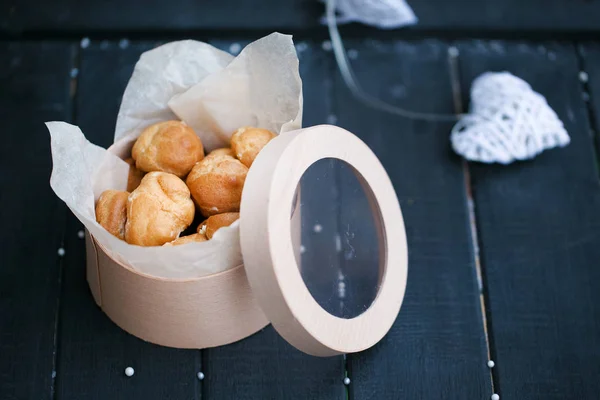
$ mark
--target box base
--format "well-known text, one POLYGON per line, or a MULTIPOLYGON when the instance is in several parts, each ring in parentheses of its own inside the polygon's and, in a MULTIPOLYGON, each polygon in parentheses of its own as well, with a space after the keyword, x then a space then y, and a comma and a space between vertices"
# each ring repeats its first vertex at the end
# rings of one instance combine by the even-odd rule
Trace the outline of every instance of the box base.
POLYGON ((238 341, 255 333, 269 324, 253 295, 247 279, 243 265, 220 273, 200 278, 185 280, 173 280, 154 277, 140 273, 110 258, 104 249, 88 232, 86 236, 87 278, 93 296, 96 302, 113 322, 129 333, 146 341, 167 347, 200 349, 220 346, 238 341))

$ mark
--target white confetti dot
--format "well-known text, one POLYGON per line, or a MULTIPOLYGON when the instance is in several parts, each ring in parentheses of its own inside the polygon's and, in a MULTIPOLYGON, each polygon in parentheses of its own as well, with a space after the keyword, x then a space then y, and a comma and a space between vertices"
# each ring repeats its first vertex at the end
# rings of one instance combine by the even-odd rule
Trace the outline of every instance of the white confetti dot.
POLYGON ((76 78, 78 76, 78 72, 79 72, 78 68, 72 68, 71 72, 70 73, 70 77, 72 78, 76 78))
POLYGON ((128 39, 121 39, 119 42, 119 47, 122 49, 124 49, 128 47, 130 42, 129 41, 128 39))
POLYGON ((451 57, 458 57, 459 53, 459 52, 458 48, 452 46, 448 48, 448 55, 451 57))
POLYGON ((336 234, 334 237, 335 241, 335 245, 337 253, 342 251, 342 246, 341 239, 339 234, 336 234))
POLYGON ((230 53, 234 54, 238 54, 241 50, 241 45, 238 43, 232 43, 229 48, 230 53))
POLYGON ((584 83, 588 81, 588 74, 584 71, 580 71, 579 74, 579 80, 584 83))
POLYGON ((331 41, 327 40, 322 42, 322 49, 326 51, 331 51, 332 49, 332 45, 331 41))
POLYGON ((133 376, 135 371, 134 370, 132 367, 127 367, 125 370, 125 374, 128 378, 129 377, 133 376))
POLYGON ((300 42, 296 45, 296 49, 298 52, 302 52, 305 51, 308 47, 308 46, 306 42, 300 42))
POLYGON ((203 372, 199 372, 197 373, 197 377, 199 380, 203 380, 205 377, 205 376, 203 372))
POLYGON ((82 239, 86 236, 85 235, 83 230, 79 230, 77 234, 78 236, 78 238, 82 239))
POLYGON ((406 97, 407 93, 407 88, 403 85, 397 84, 399 85, 393 85, 390 90, 391 93, 393 97, 398 98, 402 98, 406 97))
POLYGON ((314 232, 319 233, 321 232, 323 228, 322 225, 318 224, 315 224, 313 228, 314 232))
POLYGON ((58 256, 63 257, 65 254, 65 249, 61 247, 62 248, 59 248, 57 252, 58 256))
POLYGON ((495 362, 493 360, 489 360, 487 363, 487 365, 489 368, 493 368, 495 366, 495 362))
POLYGON ((343 382, 344 382, 345 385, 349 385, 351 381, 349 377, 345 377, 343 382))
POLYGON ((582 97, 583 101, 588 102, 589 100, 589 94, 586 92, 582 92, 582 97))
POLYGON ((84 49, 88 47, 89 47, 90 43, 90 39, 86 37, 85 37, 81 40, 80 45, 80 47, 84 49))
POLYGON ((305 246, 301 245, 300 248, 300 252, 301 254, 306 252, 306 250, 305 246))
POLYGON ((347 54, 349 58, 354 60, 357 59, 359 54, 357 50, 353 49, 349 49, 347 54))
POLYGON ((500 398, 500 396, 499 395, 494 393, 493 395, 492 393, 491 400, 499 400, 500 398))

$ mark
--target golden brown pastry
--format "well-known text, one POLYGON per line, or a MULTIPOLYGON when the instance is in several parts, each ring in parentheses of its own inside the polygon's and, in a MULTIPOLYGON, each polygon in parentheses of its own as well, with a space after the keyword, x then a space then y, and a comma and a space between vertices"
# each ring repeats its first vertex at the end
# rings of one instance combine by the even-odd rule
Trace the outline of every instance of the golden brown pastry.
POLYGON ((191 128, 181 121, 167 121, 148 126, 141 134, 135 143, 132 150, 132 156, 136 163, 137 168, 146 172, 159 171, 171 173, 181 178, 185 177, 196 163, 204 158, 203 144, 200 139, 191 128))
POLYGON ((135 164, 135 160, 133 158, 129 158, 125 160, 130 166, 128 178, 127 189, 128 192, 131 192, 136 189, 139 185, 142 179, 145 174, 144 172, 136 168, 135 164))
POLYGON ((231 138, 231 147, 237 158, 245 165, 249 168, 258 154, 267 143, 276 136, 273 132, 265 129, 250 127, 242 127, 235 131, 231 138))
POLYGON ((180 237, 173 241, 164 244, 163 246, 174 246, 181 245, 193 242, 203 242, 208 240, 206 236, 204 234, 196 233, 191 235, 180 237))
POLYGON ((239 219, 239 212, 228 212, 230 213, 225 213, 214 215, 209 218, 197 227, 197 232, 205 234, 208 239, 211 239, 216 231, 219 229, 230 225, 238 219, 239 219))
POLYGON ((98 223, 102 226, 110 233, 120 239, 124 240, 125 236, 125 228, 127 217, 127 203, 129 192, 114 190, 106 190, 101 195, 95 207, 96 219, 98 223))
POLYGON ((214 150, 209 153, 206 157, 224 156, 228 156, 234 158, 235 158, 235 154, 231 148, 220 148, 214 150))
POLYGON ((236 159, 227 156, 219 157, 208 157, 196 164, 188 176, 186 182, 190 190, 193 199, 203 215, 207 217, 216 214, 239 211, 242 191, 248 170, 241 162, 236 159))
POLYGON ((127 221, 125 229, 125 239, 128 243, 143 246, 159 246, 176 239, 182 231, 193 222, 195 210, 193 202, 190 197, 190 191, 182 180, 175 175, 163 172, 152 172, 145 175, 138 188, 129 195, 127 206, 127 221))

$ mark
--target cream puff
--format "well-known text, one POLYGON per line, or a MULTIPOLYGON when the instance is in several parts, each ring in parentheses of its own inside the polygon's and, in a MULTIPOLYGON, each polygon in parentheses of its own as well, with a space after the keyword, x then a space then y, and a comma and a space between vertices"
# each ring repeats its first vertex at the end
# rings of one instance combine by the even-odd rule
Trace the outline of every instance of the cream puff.
POLYGON ((137 168, 136 168, 135 164, 135 160, 133 158, 129 158, 125 160, 130 166, 127 185, 127 192, 131 192, 136 189, 139 185, 145 173, 137 168))
POLYGON ((235 154, 231 148, 219 148, 210 152, 206 157, 226 156, 230 157, 235 158, 235 154))
POLYGON ((130 193, 126 191, 110 190, 105 190, 99 198, 95 208, 96 218, 97 222, 102 226, 110 233, 120 239, 125 240, 125 228, 127 217, 127 201, 130 193))
POLYGON ((235 212, 239 211, 241 199, 242 191, 248 170, 249 169, 238 160, 227 156, 215 156, 206 158, 195 165, 185 181, 190 190, 192 197, 202 214, 207 217, 217 214, 229 212, 235 212))
POLYGON ((185 177, 196 163, 204 158, 203 144, 200 139, 192 129, 181 121, 167 121, 154 124, 146 128, 141 134, 135 143, 132 150, 132 156, 136 163, 136 167, 145 172, 161 171, 171 173, 181 178, 185 177))
POLYGON ((206 236, 204 234, 196 233, 191 235, 180 237, 176 239, 175 240, 164 244, 163 246, 174 246, 181 245, 194 242, 203 242, 208 240, 206 236))
POLYGON ((217 214, 210 217, 197 227, 197 232, 205 234, 208 239, 211 239, 216 231, 219 229, 230 225, 238 219, 239 219, 239 212, 231 212, 227 213, 217 214))
POLYGON ((127 220, 125 228, 125 239, 128 243, 143 246, 159 246, 176 239, 194 220, 195 208, 188 188, 182 180, 173 174, 162 172, 150 172, 144 176, 138 188, 129 195, 127 203, 127 220))
POLYGON ((267 143, 276 136, 275 133, 265 129, 250 127, 242 127, 234 132, 231 138, 231 147, 237 159, 239 159, 243 164, 249 168, 258 154, 267 143))

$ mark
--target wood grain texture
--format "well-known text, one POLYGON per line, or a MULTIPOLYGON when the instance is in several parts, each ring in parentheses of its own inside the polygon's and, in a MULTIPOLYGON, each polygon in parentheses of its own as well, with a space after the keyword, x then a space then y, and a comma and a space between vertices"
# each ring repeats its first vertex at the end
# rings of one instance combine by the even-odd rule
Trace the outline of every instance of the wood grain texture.
MULTIPOLYGON (((6 1, 0 7, 0 31, 12 33, 39 31, 80 32, 147 32, 225 29, 233 30, 254 29, 263 31, 321 29, 320 20, 324 13, 324 5, 318 1, 304 0, 285 1, 259 0, 248 2, 229 0, 208 3, 189 0, 176 0, 171 2, 131 0, 125 1, 110 0, 106 1, 95 0, 83 2, 75 0, 60 0, 47 3, 32 0, 6 1)), ((462 0, 450 2, 443 0, 411 0, 410 4, 419 19, 419 24, 410 28, 414 31, 427 30, 471 30, 479 32, 515 31, 580 32, 599 31, 597 22, 600 15, 600 4, 594 1, 538 0, 523 1, 507 0, 500 2, 496 0, 462 0)))
MULTIPOLYGON (((57 393, 59 399, 132 399, 136 398, 187 399, 199 399, 201 395, 200 383, 195 374, 202 369, 200 352, 196 350, 179 350, 153 345, 128 334, 111 322, 95 303, 85 278, 85 242, 76 235, 83 226, 70 214, 66 238, 65 274, 61 312, 57 393), (129 366, 133 367, 136 373, 131 379, 124 376, 124 369, 129 366)), ((120 100, 135 63, 142 52, 153 47, 155 43, 133 43, 125 49, 120 48, 116 42, 92 42, 91 47, 81 50, 78 81, 76 122, 90 141, 105 147, 111 144, 120 100)))
MULTIPOLYGON (((111 320, 126 331, 145 341, 163 346, 185 349, 201 349, 209 347, 222 346, 238 341, 255 333, 266 326, 269 322, 257 302, 250 288, 243 265, 200 279, 189 279, 185 281, 172 281, 150 277, 139 273, 110 258, 103 246, 95 242, 92 256, 96 255, 97 264, 87 263, 87 268, 92 268, 92 273, 88 270, 88 277, 95 274, 99 277, 102 309, 111 320)), ((90 235, 86 240, 93 240, 90 235)), ((94 280, 89 283, 91 288, 94 280)))
POLYGON ((49 134, 43 123, 50 120, 69 120, 71 116, 71 102, 69 96, 69 75, 71 70, 73 49, 70 44, 49 42, 27 43, 2 42, 0 48, 0 116, 4 126, 2 131, 5 142, 0 148, 0 217, 4 228, 0 236, 0 399, 48 398, 52 397, 56 322, 60 289, 61 262, 57 254, 64 232, 66 208, 54 194, 49 185, 51 163, 49 134))
POLYGON ((600 4, 592 1, 585 1, 569 2, 565 0, 531 0, 527 1, 511 0, 498 1, 494 0, 457 0, 452 2, 441 0, 412 0, 408 2, 421 22, 415 29, 472 30, 479 33, 484 32, 499 32, 503 31, 512 36, 513 32, 517 30, 528 32, 545 32, 555 34, 562 32, 598 31, 600 27, 597 22, 600 14, 600 4))
MULTIPOLYGON (((206 377, 203 383, 203 399, 210 399, 345 399, 345 389, 342 382, 344 374, 343 357, 319 358, 308 356, 295 349, 276 333, 270 325, 262 331, 238 343, 213 349, 208 349, 203 352, 203 364, 206 377)), ((329 92, 331 88, 330 73, 332 67, 331 60, 320 48, 319 44, 304 42, 297 44, 300 61, 300 73, 303 80, 304 100, 304 114, 303 127, 325 122, 330 108, 329 92)), ((218 47, 229 48, 230 44, 218 41, 218 47)))
MULTIPOLYGON (((378 156, 389 174, 401 204, 407 230, 409 261, 406 294, 399 316, 387 336, 375 347, 362 353, 348 356, 351 399, 424 398, 467 399, 490 398, 490 378, 486 365, 486 349, 466 204, 464 178, 460 160, 451 153, 448 138, 451 124, 409 120, 370 109, 351 96, 340 77, 336 75, 334 105, 339 125, 360 136, 378 156)), ((348 47, 356 50, 356 57, 352 62, 357 78, 368 92, 386 101, 416 111, 453 114, 453 107, 446 46, 439 41, 403 42, 365 41, 348 42, 348 47)))
POLYGON ((384 254, 380 251, 384 245, 382 239, 384 235, 380 228, 382 219, 379 211, 373 212, 369 201, 372 191, 368 188, 363 188, 352 166, 342 163, 338 163, 336 171, 337 183, 339 187, 339 197, 338 201, 340 211, 337 217, 340 230, 338 239, 340 244, 338 255, 341 273, 338 283, 338 294, 344 318, 352 318, 366 311, 372 304, 379 292, 384 271, 386 259, 384 254))
POLYGON ((145 1, 94 1, 83 3, 70 0, 58 0, 51 6, 31 0, 3 4, 1 26, 3 30, 24 31, 32 29, 51 30, 138 30, 204 29, 227 28, 238 29, 257 28, 266 29, 292 27, 299 28, 316 25, 324 7, 317 2, 305 0, 297 0, 284 3, 280 3, 270 0, 261 0, 250 2, 242 2, 234 0, 227 0, 216 3, 201 2, 190 0, 181 0, 169 3, 157 0, 145 1))
MULTIPOLYGON (((243 265, 204 278, 174 281, 155 278, 141 274, 117 262, 108 255, 105 248, 95 241, 93 251, 96 256, 97 263, 93 265, 88 262, 88 276, 96 274, 99 278, 102 310, 121 328, 139 338, 152 343, 173 348, 200 349, 225 345, 238 341, 255 333, 266 326, 269 322, 257 302, 249 285, 245 270, 243 265)), ((86 240, 93 240, 90 235, 86 240)))
POLYGON ((338 216, 339 210, 339 190, 336 179, 336 167, 333 160, 323 160, 312 165, 304 174, 299 184, 301 191, 301 196, 297 205, 300 210, 300 226, 292 227, 300 230, 302 251, 298 250, 296 261, 301 269, 301 273, 305 283, 313 297, 326 311, 339 316, 341 312, 337 285, 340 266, 335 239, 339 232, 338 216))
POLYGON ((544 95, 563 122, 571 137, 571 144, 565 148, 546 151, 531 161, 519 162, 507 166, 472 164, 471 169, 488 311, 491 320, 492 356, 497 364, 494 370, 501 398, 554 399, 581 399, 596 398, 600 389, 600 301, 600 270, 597 263, 600 258, 600 188, 588 118, 579 80, 579 64, 574 46, 554 43, 535 44, 521 43, 470 42, 460 45, 460 62, 463 90, 466 99, 470 84, 477 75, 486 71, 507 70, 529 82, 534 89, 544 95))
MULTIPOLYGON (((600 136, 599 132, 600 116, 600 43, 595 43, 591 44, 587 43, 578 46, 580 57, 582 58, 581 62, 583 71, 586 72, 588 81, 582 83, 585 92, 588 96, 587 100, 589 100, 588 107, 592 132, 591 132, 595 141, 596 153, 596 161, 598 164, 598 154, 600 154, 600 136)), ((598 165, 600 169, 600 164, 598 165)))

